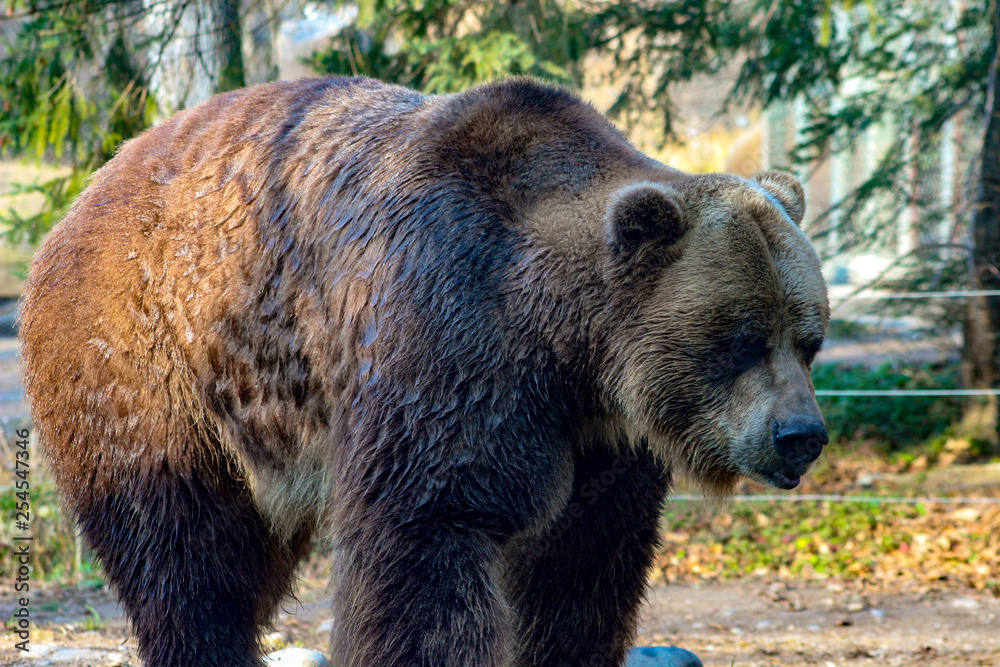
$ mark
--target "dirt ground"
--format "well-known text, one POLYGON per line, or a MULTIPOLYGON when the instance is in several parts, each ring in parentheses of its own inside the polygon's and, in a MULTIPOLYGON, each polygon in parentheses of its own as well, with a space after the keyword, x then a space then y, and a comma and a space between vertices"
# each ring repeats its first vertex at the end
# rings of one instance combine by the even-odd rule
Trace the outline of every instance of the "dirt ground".
MULTIPOLYGON (((678 645, 696 652, 708 667, 838 666, 910 666, 943 667, 1000 666, 1000 601, 996 597, 962 590, 862 595, 846 584, 785 584, 749 579, 735 582, 652 587, 641 621, 638 645, 678 645)), ((132 665, 139 665, 122 611, 106 591, 44 586, 33 599, 32 655, 16 655, 8 648, 13 640, 8 640, 0 657, 1 665, 132 665)), ((298 601, 286 601, 269 641, 275 646, 298 645, 324 650, 331 625, 324 581, 318 577, 303 579, 297 593, 298 601)))
POLYGON ((698 654, 706 665, 748 667, 783 666, 910 666, 958 667, 967 665, 1000 666, 1000 602, 994 597, 960 592, 900 593, 863 596, 840 584, 773 584, 745 581, 718 585, 658 587, 652 590, 640 633, 640 643, 680 645, 698 654))

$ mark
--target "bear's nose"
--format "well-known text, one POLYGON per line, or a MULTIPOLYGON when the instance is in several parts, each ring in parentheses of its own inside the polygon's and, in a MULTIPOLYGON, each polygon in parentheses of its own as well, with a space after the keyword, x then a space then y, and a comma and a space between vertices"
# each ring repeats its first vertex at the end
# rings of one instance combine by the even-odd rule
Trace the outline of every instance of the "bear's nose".
POLYGON ((794 464, 806 464, 810 463, 818 458, 823 448, 829 441, 828 433, 822 420, 808 417, 794 418, 781 422, 775 421, 773 426, 774 442, 775 449, 780 456, 787 461, 794 464))

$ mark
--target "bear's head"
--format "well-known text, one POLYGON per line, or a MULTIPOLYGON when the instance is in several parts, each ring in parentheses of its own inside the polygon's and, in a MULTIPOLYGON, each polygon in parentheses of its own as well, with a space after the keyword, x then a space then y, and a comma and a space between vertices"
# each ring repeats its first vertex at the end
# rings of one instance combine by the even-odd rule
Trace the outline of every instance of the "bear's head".
POLYGON ((629 294, 642 295, 616 310, 618 316, 602 383, 637 438, 645 439, 669 466, 716 494, 729 493, 741 475, 784 489, 794 488, 828 441, 810 377, 810 366, 823 342, 830 310, 817 255, 799 226, 804 212, 803 190, 797 180, 784 172, 766 171, 748 179, 718 174, 616 184, 606 202, 604 220, 606 280, 629 294))

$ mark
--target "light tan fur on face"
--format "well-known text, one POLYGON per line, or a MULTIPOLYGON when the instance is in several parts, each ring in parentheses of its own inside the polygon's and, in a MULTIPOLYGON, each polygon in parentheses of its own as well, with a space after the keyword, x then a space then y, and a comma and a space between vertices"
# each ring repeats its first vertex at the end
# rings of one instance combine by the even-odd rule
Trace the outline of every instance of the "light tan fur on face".
MULTIPOLYGON (((778 198, 764 191, 760 185, 735 178, 710 175, 698 178, 684 193, 684 209, 688 228, 681 257, 664 270, 655 293, 645 302, 632 337, 633 348, 623 352, 627 364, 608 378, 628 419, 640 425, 640 431, 673 469, 697 481, 712 495, 726 495, 741 474, 766 481, 760 470, 770 470, 781 463, 773 446, 771 425, 781 410, 818 411, 802 345, 821 340, 830 316, 826 291, 815 252, 778 198), (727 381, 714 384, 708 376, 700 378, 705 362, 689 360, 702 354, 710 361, 727 353, 712 347, 736 328, 755 317, 770 349, 766 356, 727 381), (696 404, 684 412, 696 417, 679 428, 668 406, 691 399, 696 404)), ((785 177, 770 177, 764 181, 785 183, 785 177)))
POLYGON ((662 271, 656 290, 631 304, 618 285, 608 290, 609 310, 630 309, 634 320, 591 323, 594 329, 620 327, 613 336, 611 358, 603 373, 609 396, 608 429, 620 432, 635 444, 649 442, 669 467, 699 483, 712 496, 726 496, 742 474, 766 481, 758 471, 779 465, 772 440, 771 423, 782 409, 816 410, 810 377, 800 347, 804 341, 822 340, 830 313, 818 259, 805 234, 797 226, 804 212, 801 185, 787 173, 765 172, 751 180, 719 175, 691 176, 649 161, 622 164, 578 194, 556 193, 540 202, 526 215, 532 240, 564 260, 567 272, 600 262, 607 249, 602 227, 594 223, 620 194, 643 183, 661 184, 679 195, 688 229, 673 251, 680 256, 662 271), (762 316, 771 350, 766 359, 733 379, 709 401, 690 406, 694 422, 679 429, 654 409, 658 402, 670 404, 704 396, 703 368, 696 364, 682 370, 662 353, 666 343, 682 358, 705 350, 753 311, 762 316), (665 340, 657 330, 663 324, 671 331, 665 340))

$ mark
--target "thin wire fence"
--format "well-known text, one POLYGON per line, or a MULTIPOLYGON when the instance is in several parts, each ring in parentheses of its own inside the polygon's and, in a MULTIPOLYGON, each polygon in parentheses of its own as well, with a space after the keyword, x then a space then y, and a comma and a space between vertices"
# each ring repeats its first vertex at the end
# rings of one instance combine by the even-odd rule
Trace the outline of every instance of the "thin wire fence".
MULTIPOLYGON (((950 397, 995 396, 1000 395, 1000 388, 977 388, 975 389, 927 389, 843 390, 817 389, 815 393, 819 397, 950 397)), ((860 290, 840 300, 831 307, 835 309, 850 302, 913 299, 983 297, 1000 297, 1000 290, 964 290, 884 293, 868 292, 860 290)))
POLYGON ((900 389, 878 390, 833 390, 819 389, 815 391, 816 396, 831 397, 909 397, 990 396, 1000 395, 1000 390, 994 389, 966 389, 946 390, 928 389, 910 390, 900 389))
MULTIPOLYGON (((856 495, 836 494, 793 494, 783 495, 761 494, 734 495, 730 500, 734 502, 818 502, 884 504, 899 504, 928 505, 935 504, 958 505, 974 504, 987 505, 1000 505, 1000 497, 952 497, 938 496, 916 497, 856 495)), ((695 494, 676 494, 669 497, 669 501, 704 501, 706 497, 695 494)))
POLYGON ((936 291, 916 292, 882 293, 859 291, 844 298, 833 305, 833 309, 852 301, 865 300, 888 300, 934 298, 952 298, 982 296, 987 297, 994 296, 1000 296, 1000 290, 957 290, 953 291, 936 291))

